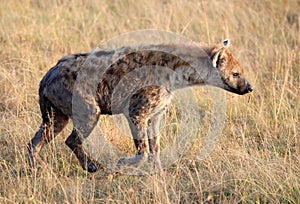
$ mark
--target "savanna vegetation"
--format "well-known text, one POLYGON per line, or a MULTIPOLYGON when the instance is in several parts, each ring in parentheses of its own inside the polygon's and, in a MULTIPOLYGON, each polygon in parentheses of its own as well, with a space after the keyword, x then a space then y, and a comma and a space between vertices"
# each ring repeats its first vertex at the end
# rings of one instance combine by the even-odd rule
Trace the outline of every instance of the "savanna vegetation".
MULTIPOLYGON (((151 1, 113 0, 109 1, 83 0, 76 1, 70 0, 2 0, 0 4, 0 176, 0 203, 201 203, 300 203, 300 76, 300 0, 231 1, 227 0, 203 1, 197 0, 185 1, 157 0, 151 1), (198 110, 201 116, 201 129, 187 154, 178 161, 165 169, 164 175, 155 174, 139 176, 115 174, 105 170, 92 174, 84 172, 75 157, 64 143, 72 128, 71 124, 52 142, 43 149, 38 160, 37 171, 28 172, 26 145, 38 129, 41 119, 38 103, 38 85, 43 75, 64 55, 92 50, 102 43, 122 34, 141 29, 156 29, 174 32, 196 42, 212 44, 219 43, 225 38, 231 39, 232 45, 230 49, 244 68, 246 76, 255 88, 254 92, 244 97, 226 93, 226 111, 224 128, 219 142, 204 160, 198 160, 197 156, 203 144, 203 138, 210 121, 210 111, 211 101, 206 87, 198 88, 194 90, 199 106, 198 110)), ((102 117, 99 125, 113 145, 132 154, 134 150, 133 142, 127 137, 123 137, 110 117, 102 117)), ((176 100, 167 112, 162 140, 164 148, 173 142, 169 139, 176 136, 180 114, 190 114, 177 111, 176 100)))

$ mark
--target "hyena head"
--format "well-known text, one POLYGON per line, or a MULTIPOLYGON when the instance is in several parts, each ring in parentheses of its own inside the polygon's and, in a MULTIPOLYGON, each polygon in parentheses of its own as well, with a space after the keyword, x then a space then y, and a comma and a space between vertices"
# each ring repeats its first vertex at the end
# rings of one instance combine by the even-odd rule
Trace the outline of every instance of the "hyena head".
POLYGON ((235 59, 227 48, 230 44, 229 40, 224 40, 222 45, 215 46, 212 51, 211 57, 213 66, 217 69, 222 81, 222 84, 218 85, 219 87, 224 89, 230 92, 242 95, 253 91, 253 89, 251 85, 246 79, 243 74, 243 70, 236 59, 235 59))

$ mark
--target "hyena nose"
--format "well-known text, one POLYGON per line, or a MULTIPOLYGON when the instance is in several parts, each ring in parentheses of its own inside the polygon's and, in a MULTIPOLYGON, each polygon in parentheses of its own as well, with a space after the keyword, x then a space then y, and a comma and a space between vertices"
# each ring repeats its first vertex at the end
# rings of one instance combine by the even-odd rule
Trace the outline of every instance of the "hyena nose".
POLYGON ((253 88, 251 84, 249 82, 247 86, 247 91, 250 92, 254 91, 253 90, 253 88))

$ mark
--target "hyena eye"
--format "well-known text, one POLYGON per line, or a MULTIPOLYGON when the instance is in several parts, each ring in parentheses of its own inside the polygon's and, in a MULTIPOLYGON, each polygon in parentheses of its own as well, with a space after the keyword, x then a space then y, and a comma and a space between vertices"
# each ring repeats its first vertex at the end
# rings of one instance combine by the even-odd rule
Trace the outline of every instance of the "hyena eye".
POLYGON ((233 73, 233 77, 235 78, 239 77, 239 73, 233 73))

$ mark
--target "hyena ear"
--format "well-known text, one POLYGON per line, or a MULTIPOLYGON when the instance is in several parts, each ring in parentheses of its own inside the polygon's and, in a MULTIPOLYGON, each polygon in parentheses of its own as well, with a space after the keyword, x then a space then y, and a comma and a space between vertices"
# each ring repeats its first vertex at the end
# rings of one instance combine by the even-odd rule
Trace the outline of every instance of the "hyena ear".
POLYGON ((211 59, 212 57, 212 63, 214 68, 218 67, 217 66, 217 64, 218 60, 224 57, 224 52, 225 48, 229 47, 230 43, 231 42, 227 39, 226 38, 223 42, 222 46, 220 48, 213 52, 211 59))
POLYGON ((230 40, 229 39, 225 39, 224 41, 223 39, 223 47, 227 47, 225 48, 229 47, 230 43, 230 40))

